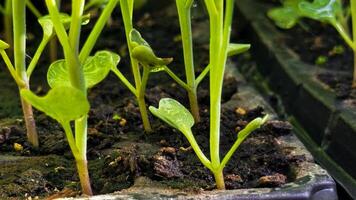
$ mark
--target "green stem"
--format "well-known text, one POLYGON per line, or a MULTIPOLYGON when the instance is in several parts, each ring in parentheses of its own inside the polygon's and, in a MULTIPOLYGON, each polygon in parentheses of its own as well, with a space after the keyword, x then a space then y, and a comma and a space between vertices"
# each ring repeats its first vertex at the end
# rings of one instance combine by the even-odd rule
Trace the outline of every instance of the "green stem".
POLYGON ((72 0, 72 6, 71 23, 69 31, 69 38, 71 46, 72 47, 75 54, 78 55, 79 53, 79 47, 81 27, 83 11, 84 11, 85 0, 72 0))
POLYGON ((69 122, 63 122, 61 123, 65 131, 66 136, 70 147, 74 157, 75 158, 78 172, 82 190, 84 194, 88 195, 92 195, 93 193, 92 192, 88 170, 87 161, 85 154, 84 155, 80 152, 80 148, 76 145, 78 137, 74 138, 72 130, 69 122))
MULTIPOLYGON (((53 37, 50 42, 49 45, 49 50, 50 48, 49 57, 50 61, 53 62, 57 60, 58 58, 58 42, 56 37, 53 37)), ((58 8, 59 9, 60 9, 61 1, 62 0, 56 0, 56 4, 58 8)))
POLYGON ((133 94, 137 97, 138 95, 136 89, 126 78, 117 68, 113 68, 111 69, 124 84, 132 93, 133 94))
POLYGON ((90 54, 99 36, 106 24, 106 23, 110 17, 119 0, 110 0, 108 4, 106 6, 99 18, 90 34, 83 47, 80 53, 79 57, 81 62, 83 63, 87 58, 90 54))
POLYGON ((337 30, 340 35, 351 49, 356 50, 356 46, 354 46, 353 42, 349 35, 348 35, 346 31, 340 23, 336 22, 334 23, 332 23, 332 24, 336 30, 337 30))
POLYGON ((41 55, 46 46, 50 40, 51 39, 47 37, 43 37, 42 41, 40 42, 39 46, 36 51, 35 54, 32 59, 30 63, 28 68, 27 69, 27 74, 29 80, 31 76, 33 71, 37 65, 41 55))
POLYGON ((0 50, 0 53, 11 75, 19 87, 25 87, 26 84, 25 83, 20 77, 18 77, 17 73, 8 56, 5 51, 6 50, 0 50))
MULTIPOLYGON (((133 8, 134 0, 120 0, 120 6, 123 19, 124 23, 126 39, 128 47, 131 62, 131 66, 134 77, 136 90, 140 93, 145 91, 140 90, 142 84, 144 84, 142 80, 141 79, 141 75, 138 61, 132 57, 132 48, 130 44, 130 40, 129 36, 130 32, 133 28, 132 20, 133 8)), ((143 120, 144 127, 147 132, 152 132, 152 129, 149 120, 147 112, 147 108, 145 103, 144 94, 143 96, 139 94, 137 98, 138 103, 141 114, 142 122, 143 120)))
MULTIPOLYGON (((14 43, 14 52, 15 68, 17 76, 25 83, 23 86, 19 86, 19 90, 24 89, 29 89, 29 84, 27 75, 26 70, 26 61, 25 63, 26 55, 26 3, 22 0, 12 0, 13 6, 12 4, 13 12, 13 21, 14 43)), ((27 137, 30 143, 35 147, 39 147, 38 136, 32 109, 32 106, 21 97, 22 108, 23 110, 27 133, 27 137)))
POLYGON ((6 0, 5 5, 5 10, 3 19, 4 27, 4 36, 5 40, 10 46, 10 52, 9 56, 12 57, 12 53, 11 51, 13 48, 13 43, 12 22, 12 4, 11 0, 6 0))
POLYGON ((217 189, 221 190, 225 190, 225 184, 224 180, 223 171, 218 171, 213 173, 214 175, 215 180, 217 189))
MULTIPOLYGON (((210 73, 210 134, 210 153, 212 165, 213 170, 219 168, 220 162, 219 148, 220 142, 220 115, 221 107, 220 103, 221 101, 222 85, 223 77, 221 74, 221 68, 223 68, 223 65, 219 65, 219 60, 220 52, 222 48, 222 36, 223 22, 219 19, 221 19, 222 11, 218 11, 217 13, 211 12, 208 5, 209 16, 210 20, 210 66, 211 64, 210 73)), ((214 2, 214 6, 210 5, 210 7, 216 7, 214 2)))
POLYGON ((191 8, 193 1, 177 0, 176 3, 177 6, 180 25, 182 39, 185 69, 187 84, 190 89, 191 90, 187 90, 189 99, 191 112, 196 122, 200 122, 199 105, 198 106, 197 94, 196 92, 197 88, 195 78, 193 48, 192 36, 191 19, 191 8))
POLYGON ((148 114, 144 97, 145 97, 145 93, 148 80, 150 72, 148 66, 144 66, 143 69, 143 74, 141 87, 139 88, 138 97, 137 97, 141 115, 143 122, 144 129, 149 133, 153 131, 150 124, 148 116, 148 114))
POLYGON ((181 86, 186 90, 188 91, 192 89, 183 81, 173 72, 167 67, 169 66, 164 66, 165 70, 166 73, 181 86))
POLYGON ((42 17, 42 15, 39 11, 33 4, 30 0, 26 0, 26 4, 30 11, 38 18, 42 17))
POLYGON ((354 62, 354 69, 353 78, 352 87, 355 88, 356 88, 356 0, 351 0, 350 5, 351 9, 352 21, 352 28, 353 40, 354 62))
POLYGON ((197 143, 193 135, 193 134, 190 129, 188 130, 181 130, 182 132, 186 137, 192 148, 197 156, 204 166, 211 170, 212 170, 211 162, 208 159, 202 151, 198 144, 197 143))
POLYGON ((197 77, 196 82, 197 87, 206 76, 209 72, 210 70, 210 65, 208 65, 201 73, 201 74, 197 77))

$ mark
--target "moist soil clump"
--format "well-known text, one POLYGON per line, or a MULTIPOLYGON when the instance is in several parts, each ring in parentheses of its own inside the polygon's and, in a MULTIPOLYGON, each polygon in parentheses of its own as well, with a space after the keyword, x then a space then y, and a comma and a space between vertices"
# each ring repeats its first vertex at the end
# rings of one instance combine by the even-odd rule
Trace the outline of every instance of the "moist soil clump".
MULTIPOLYGON (((139 109, 133 96, 119 81, 114 75, 110 74, 106 80, 88 93, 91 106, 88 124, 88 154, 89 170, 94 194, 100 194, 113 192, 132 186, 136 178, 143 176, 168 187, 186 190, 211 190, 216 187, 212 173, 200 163, 183 134, 173 129, 159 120, 149 116, 155 132, 148 134, 143 131, 139 109)), ((75 196, 80 194, 80 186, 73 157, 62 129, 59 124, 42 113, 35 111, 40 141, 40 149, 34 149, 26 141, 23 121, 16 118, 4 119, 0 121, 0 154, 5 156, 0 158, 0 198, 14 199, 37 196, 51 198, 66 196, 75 196)), ((276 137, 289 134, 292 128, 288 123, 280 121, 271 121, 247 138, 236 152, 224 171, 227 189, 258 187, 275 187, 294 180, 292 166, 306 158, 300 157, 286 157, 280 148, 276 137)), ((176 39, 179 32, 177 17, 162 10, 152 14, 143 14, 136 23, 143 35, 161 57, 175 57, 174 66, 181 66, 173 69, 181 78, 184 73, 181 53, 181 41, 176 39)), ((264 115, 264 109, 258 105, 253 109, 239 108, 237 104, 235 109, 223 107, 221 123, 221 155, 225 155, 237 138, 238 131, 243 129, 249 121, 264 115)), ((146 98, 147 105, 157 106, 160 99, 166 97, 174 98, 187 106, 189 105, 185 91, 165 74, 160 73, 150 76, 146 98)), ((193 127, 194 135, 207 157, 209 157, 209 100, 208 81, 204 80, 199 89, 200 112, 202 120, 193 127)), ((116 36, 123 35, 122 22, 114 20, 110 28, 119 31, 106 30, 96 49, 112 47, 115 52, 119 51, 124 60, 119 64, 124 74, 131 74, 125 46, 117 47, 111 44, 121 44, 124 39, 116 36)), ((228 102, 233 94, 238 92, 238 81, 233 78, 225 79, 222 102, 228 102)), ((196 54, 201 64, 206 65, 208 53, 206 46, 198 39, 196 54)), ((193 23, 197 26, 204 22, 198 15, 193 23)), ((49 86, 44 86, 37 92, 43 94, 49 86)), ((34 87, 39 87, 43 82, 35 82, 34 87)), ((197 72, 201 71, 203 67, 198 67, 197 72)))

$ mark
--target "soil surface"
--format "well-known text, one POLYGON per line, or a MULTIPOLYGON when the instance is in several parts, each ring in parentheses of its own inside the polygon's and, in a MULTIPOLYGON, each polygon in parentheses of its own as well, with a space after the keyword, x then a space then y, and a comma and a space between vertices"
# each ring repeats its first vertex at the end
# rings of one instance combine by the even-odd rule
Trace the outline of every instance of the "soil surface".
MULTIPOLYGON (((143 131, 139 110, 134 97, 112 73, 107 79, 89 92, 89 98, 91 105, 89 116, 88 143, 88 154, 89 168, 94 194, 108 193, 130 187, 137 177, 145 176, 169 187, 187 190, 212 190, 215 186, 213 175, 200 163, 183 134, 173 129, 154 117, 150 116, 154 132, 149 135, 143 131)), ((16 118, 4 119, 0 121, 0 154, 11 157, 0 159, 0 198, 19 199, 39 196, 49 198, 80 195, 80 189, 74 161, 62 129, 59 124, 42 113, 35 111, 40 139, 40 149, 32 149, 26 141, 23 121, 16 118)), ((242 144, 224 170, 227 189, 257 187, 275 187, 293 180, 291 166, 304 159, 299 157, 286 157, 279 147, 276 137, 290 133, 291 127, 288 123, 280 121, 271 121, 255 132, 242 144)), ((179 36, 178 22, 174 12, 164 10, 153 13, 141 12, 135 25, 160 57, 174 57, 174 62, 170 67, 180 75, 184 74, 179 36)), ((237 104, 235 109, 223 109, 221 123, 221 155, 225 154, 236 140, 238 132, 251 120, 264 114, 263 108, 258 106, 250 110, 239 108, 237 104)), ((161 73, 150 76, 146 98, 147 105, 157 106, 160 99, 164 97, 172 97, 187 106, 188 102, 185 91, 171 80, 168 76, 161 73)), ((117 20, 119 14, 115 13, 109 29, 105 31, 96 49, 110 49, 120 53, 124 60, 118 66, 126 74, 130 74, 127 50, 124 45, 122 22, 117 20)), ((209 99, 208 84, 206 79, 199 89, 199 98, 202 121, 194 126, 193 130, 196 140, 209 158, 209 99)), ((206 43, 208 37, 200 37, 198 33, 195 35, 197 64, 206 65, 208 53, 206 43)), ((238 89, 238 83, 234 78, 225 79, 223 94, 223 102, 227 102, 238 89)), ((33 82, 38 94, 45 94, 48 87, 43 79, 39 78, 33 82)), ((195 32, 203 31, 202 17, 193 11, 194 26, 200 28, 195 32)), ((197 73, 203 69, 198 66, 197 73)), ((39 70, 38 75, 46 73, 39 70)))
POLYGON ((300 24, 289 30, 283 30, 286 34, 286 42, 300 57, 305 62, 327 70, 320 70, 316 75, 317 79, 325 84, 335 91, 337 98, 344 100, 348 100, 354 102, 351 104, 356 105, 356 89, 352 89, 351 87, 353 71, 353 52, 349 46, 344 41, 335 29, 330 25, 307 19, 303 19, 300 24))

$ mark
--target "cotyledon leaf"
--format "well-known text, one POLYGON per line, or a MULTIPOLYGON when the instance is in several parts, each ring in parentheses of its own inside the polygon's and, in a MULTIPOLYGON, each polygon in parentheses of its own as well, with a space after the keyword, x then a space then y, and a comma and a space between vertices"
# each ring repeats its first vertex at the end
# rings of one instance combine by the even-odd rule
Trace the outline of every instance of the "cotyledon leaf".
POLYGON ((63 86, 61 87, 56 87, 50 90, 46 96, 40 97, 35 94, 31 91, 26 89, 21 90, 21 95, 25 100, 33 105, 37 109, 45 113, 49 116, 61 123, 71 122, 69 121, 75 120, 85 115, 89 112, 90 106, 88 101, 86 97, 83 92, 79 90, 72 87, 63 86))
POLYGON ((275 24, 281 28, 287 29, 291 28, 303 17, 305 17, 324 22, 335 24, 337 20, 337 16, 342 12, 342 6, 338 0, 315 0, 311 2, 306 0, 285 0, 282 7, 272 9, 268 12, 268 16, 273 20, 274 20, 275 24))
POLYGON ((171 126, 179 130, 184 133, 190 132, 190 130, 194 124, 194 119, 190 112, 182 105, 177 101, 173 99, 169 98, 162 98, 159 103, 159 107, 157 108, 150 106, 149 109, 152 113, 154 115, 167 123, 171 126))
POLYGON ((300 2, 298 7, 302 15, 306 17, 312 18, 312 19, 321 21, 326 22, 333 23, 336 21, 336 17, 338 13, 342 12, 342 6, 338 0, 315 0, 312 2, 304 1, 300 2))
MULTIPOLYGON (((45 37, 51 37, 54 33, 54 26, 50 16, 48 15, 47 15, 38 19, 38 21, 42 28, 43 29, 43 33, 45 37)), ((66 29, 68 29, 70 25, 71 21, 71 17, 68 14, 64 13, 60 13, 60 20, 66 29)), ((85 25, 89 23, 89 21, 90 15, 84 15, 82 18, 82 25, 85 25)))
MULTIPOLYGON (((84 77, 87 88, 91 88, 102 81, 107 76, 111 69, 116 67, 120 60, 120 56, 119 55, 109 51, 98 51, 95 55, 88 58, 85 62, 83 66, 84 77)), ((59 60, 51 64, 48 71, 47 76, 47 81, 51 88, 62 86, 71 86, 69 78, 69 72, 65 62, 65 60, 59 60)))
POLYGON ((153 67, 161 65, 167 65, 173 61, 173 58, 161 58, 155 55, 154 51, 153 50, 148 43, 143 39, 141 35, 136 29, 131 29, 129 37, 130 45, 132 49, 132 57, 142 64, 149 67, 153 67))
POLYGON ((298 7, 300 2, 304 1, 302 0, 287 0, 283 1, 283 6, 281 7, 274 8, 268 11, 267 16, 272 19, 278 27, 286 29, 292 28, 299 21, 302 16, 298 7))

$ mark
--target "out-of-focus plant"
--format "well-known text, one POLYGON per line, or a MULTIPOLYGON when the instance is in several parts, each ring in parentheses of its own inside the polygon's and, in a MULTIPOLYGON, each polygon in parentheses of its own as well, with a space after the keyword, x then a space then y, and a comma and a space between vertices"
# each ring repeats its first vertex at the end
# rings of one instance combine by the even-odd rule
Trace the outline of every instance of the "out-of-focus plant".
POLYGON ((303 18, 308 18, 329 24, 334 27, 349 47, 353 50, 354 54, 354 71, 352 85, 353 88, 356 88, 356 0, 350 0, 350 10, 348 7, 344 7, 341 0, 313 0, 312 2, 305 0, 286 0, 282 2, 283 6, 281 7, 271 9, 268 13, 268 16, 273 19, 276 25, 281 28, 286 29, 292 28, 294 26, 303 18), (349 16, 351 13, 352 28, 350 33, 348 25, 349 16))
MULTIPOLYGON (((220 158, 220 142, 221 98, 223 85, 223 81, 227 57, 233 54, 240 53, 248 49, 249 46, 234 44, 230 44, 230 38, 231 26, 233 14, 234 0, 204 0, 209 14, 210 30, 210 58, 209 62, 210 96, 210 159, 208 159, 202 151, 199 145, 195 139, 191 129, 195 122, 193 116, 185 107, 175 100, 169 98, 165 98, 160 101, 158 109, 151 106, 149 109, 153 114, 167 123, 171 126, 181 131, 188 140, 201 163, 211 171, 215 178, 217 189, 225 189, 225 185, 223 173, 223 169, 235 151, 248 135, 265 123, 267 116, 263 118, 257 118, 252 121, 242 130, 238 133, 236 141, 221 161, 220 158)), ((179 1, 178 7, 189 9, 192 2, 191 0, 179 1)), ((190 43, 191 38, 186 38, 183 36, 182 40, 186 40, 190 43)), ((192 62, 190 57, 187 61, 192 62)), ((183 24, 181 28, 187 27, 183 24)))
POLYGON ((110 0, 104 9, 81 49, 79 49, 81 32, 81 26, 88 22, 87 16, 83 14, 84 10, 85 0, 72 0, 72 12, 70 17, 65 14, 60 13, 55 0, 46 0, 46 5, 50 15, 44 19, 43 23, 54 30, 59 40, 64 52, 64 59, 56 61, 50 65, 47 75, 47 80, 51 88, 47 95, 43 97, 39 97, 28 89, 21 90, 21 96, 39 110, 58 121, 62 126, 67 137, 68 142, 76 162, 80 181, 83 193, 87 195, 92 195, 87 164, 87 120, 90 107, 87 97, 87 90, 102 81, 110 71, 110 69, 116 67, 120 59, 118 55, 109 51, 99 51, 93 56, 89 56, 99 36, 111 14, 119 0, 110 0), (71 19, 69 27, 63 22, 67 18, 71 19), (71 124, 74 124, 74 132, 72 129, 71 124))

